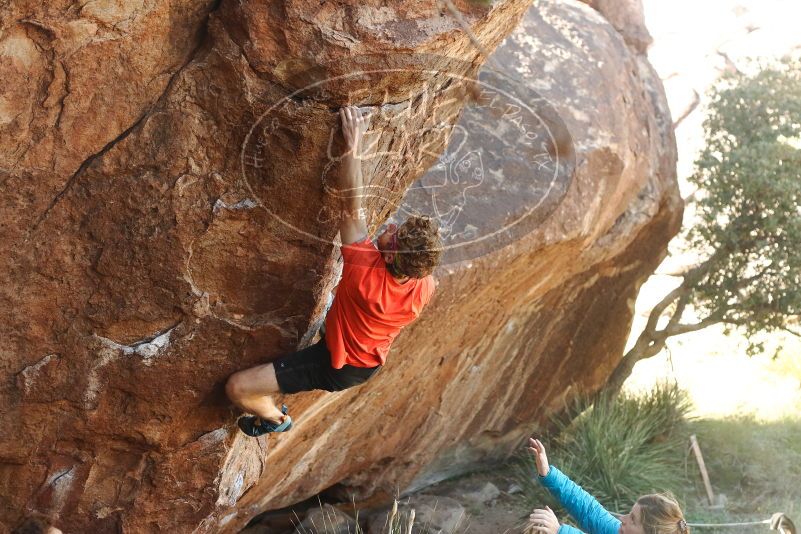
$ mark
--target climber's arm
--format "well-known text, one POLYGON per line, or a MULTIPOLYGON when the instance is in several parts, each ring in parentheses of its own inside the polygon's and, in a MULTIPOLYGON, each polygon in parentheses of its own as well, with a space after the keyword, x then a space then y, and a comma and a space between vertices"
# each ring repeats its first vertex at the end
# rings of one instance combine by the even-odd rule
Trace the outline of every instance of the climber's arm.
POLYGON ((340 235, 342 244, 347 245, 367 237, 367 229, 366 218, 362 204, 364 193, 364 181, 361 166, 362 159, 363 137, 369 125, 369 118, 362 117, 358 109, 352 106, 340 109, 340 114, 347 152, 343 158, 341 171, 339 179, 339 195, 342 202, 342 210, 340 226, 340 235))

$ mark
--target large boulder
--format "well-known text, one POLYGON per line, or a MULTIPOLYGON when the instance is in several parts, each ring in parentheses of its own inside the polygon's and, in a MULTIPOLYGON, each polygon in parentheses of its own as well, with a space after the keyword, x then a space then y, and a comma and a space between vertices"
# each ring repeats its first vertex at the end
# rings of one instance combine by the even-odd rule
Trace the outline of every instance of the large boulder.
POLYGON ((597 10, 620 32, 627 44, 633 47, 640 53, 645 53, 653 40, 645 24, 644 8, 641 0, 582 0, 597 10))
MULTIPOLYGON (((482 254, 440 268, 437 294, 422 318, 399 336, 384 370, 359 390, 316 409, 313 418, 321 423, 300 427, 294 438, 276 440, 276 453, 283 461, 289 453, 292 464, 321 466, 332 449, 346 462, 359 465, 336 488, 357 497, 381 493, 391 497, 397 487, 411 491, 471 469, 479 461, 503 457, 518 449, 526 435, 578 395, 598 391, 621 356, 629 333, 637 290, 665 256, 667 243, 680 227, 683 205, 676 182, 676 145, 662 84, 643 53, 631 46, 601 14, 580 2, 540 0, 530 9, 517 29, 495 52, 490 65, 507 69, 508 77, 535 91, 543 100, 530 99, 545 122, 557 112, 551 131, 558 134, 564 125, 572 138, 574 165, 570 174, 553 173, 554 183, 544 187, 537 165, 519 165, 520 147, 508 143, 510 128, 470 119, 482 115, 470 105, 459 122, 470 135, 460 152, 482 151, 484 163, 494 161, 493 153, 504 153, 502 193, 495 180, 485 180, 471 192, 474 202, 463 205, 466 220, 457 233, 470 225, 477 210, 482 220, 501 221, 509 217, 510 199, 502 194, 515 190, 518 211, 533 205, 534 228, 524 235, 503 236, 499 247, 484 247, 482 254), (358 447, 343 451, 337 434, 344 432, 358 447), (306 451, 293 448, 296 438, 317 446, 306 451), (486 198, 504 198, 495 204, 486 198)), ((285 504, 281 487, 261 501, 260 505, 285 504)), ((409 193, 406 212, 422 205, 419 195, 409 193)), ((440 163, 418 182, 426 185, 440 163)), ((486 176, 500 173, 490 167, 486 176)), ((445 157, 456 151, 451 144, 445 157)))
MULTIPOLYGON (((335 270, 335 224, 323 217, 337 202, 324 188, 341 147, 330 144, 340 106, 351 103, 376 112, 377 145, 399 142, 404 130, 454 122, 465 98, 444 71, 470 75, 483 60, 471 37, 491 51, 513 28, 531 0, 508 0, 491 5, 454 0, 459 20, 427 0, 387 8, 383 2, 207 0, 36 2, 7 2, 0 14, 0 245, 0 407, 0 523, 12 527, 31 511, 45 512, 66 532, 214 532, 240 529, 255 512, 254 503, 285 482, 284 501, 298 499, 340 479, 359 465, 343 464, 317 478, 309 476, 304 465, 267 459, 264 440, 244 440, 234 427, 234 412, 222 393, 225 379, 236 370, 267 361, 302 344, 315 332, 335 270), (443 110, 438 116, 427 109, 434 102, 443 110)), ((399 198, 444 147, 446 135, 406 138, 403 150, 424 157, 384 158, 370 169, 373 181, 399 198)), ((293 402, 293 414, 315 425, 306 404, 293 402)), ((376 224, 388 208, 374 205, 376 224)))
POLYGON ((29 510, 45 512, 67 532, 231 532, 263 510, 281 508, 335 485, 357 499, 388 497, 462 471, 479 459, 507 455, 532 428, 573 396, 600 388, 623 351, 638 285, 655 269, 680 221, 681 207, 675 180, 675 145, 662 87, 647 61, 602 15, 578 1, 539 1, 493 59, 506 71, 486 78, 537 92, 530 106, 552 136, 543 151, 564 156, 549 179, 531 156, 501 134, 496 145, 475 120, 490 106, 458 79, 472 80, 483 59, 472 39, 491 51, 512 29, 529 2, 453 2, 473 35, 469 37, 444 3, 410 1, 395 9, 379 3, 225 1, 184 7, 174 1, 127 9, 119 2, 14 7, 0 19, 0 79, 16 91, 0 103, 2 195, 0 314, 1 338, 0 521, 12 526, 29 510), (339 394, 307 393, 284 398, 297 424, 288 434, 251 440, 239 433, 221 387, 230 372, 270 360, 303 344, 314 335, 337 271, 335 202, 325 185, 337 166, 336 108, 349 102, 373 111, 373 158, 364 164, 376 192, 367 202, 373 228, 398 208, 423 211, 433 206, 416 188, 466 183, 437 181, 452 163, 480 161, 454 157, 465 132, 481 147, 482 179, 467 183, 478 203, 450 206, 449 238, 459 235, 477 247, 460 247, 437 272, 440 288, 420 320, 400 334, 385 368, 365 385, 339 394), (482 220, 504 225, 522 209, 526 229, 479 236, 482 220))

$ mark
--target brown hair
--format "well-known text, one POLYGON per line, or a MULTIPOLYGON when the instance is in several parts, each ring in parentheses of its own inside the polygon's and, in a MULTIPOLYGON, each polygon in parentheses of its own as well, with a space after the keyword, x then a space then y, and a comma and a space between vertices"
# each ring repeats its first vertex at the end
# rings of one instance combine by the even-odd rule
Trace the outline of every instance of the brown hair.
POLYGON ((640 497, 637 501, 640 507, 641 515, 641 520, 645 534, 689 534, 690 530, 685 520, 679 505, 675 498, 669 494, 651 494, 640 497))
POLYGON ((38 513, 33 513, 27 517, 24 521, 12 530, 10 534, 45 534, 49 528, 47 517, 38 513))
POLYGON ((396 234, 398 247, 394 262, 391 266, 391 270, 395 276, 408 276, 414 278, 423 278, 431 273, 441 260, 442 252, 442 246, 437 223, 429 217, 417 216, 411 216, 401 225, 396 234))

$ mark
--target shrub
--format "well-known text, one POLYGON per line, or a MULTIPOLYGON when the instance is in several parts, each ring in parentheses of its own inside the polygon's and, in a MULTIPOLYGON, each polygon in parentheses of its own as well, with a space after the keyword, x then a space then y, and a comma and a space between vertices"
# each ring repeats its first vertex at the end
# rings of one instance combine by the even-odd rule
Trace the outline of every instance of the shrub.
MULTIPOLYGON (((643 395, 620 394, 614 400, 603 396, 590 406, 586 400, 576 402, 561 421, 553 421, 557 434, 548 447, 548 459, 612 511, 627 511, 639 496, 648 493, 679 490, 684 479, 684 462, 687 439, 686 425, 691 404, 686 393, 674 385, 663 384, 643 395)), ((536 469, 531 455, 526 455, 522 467, 524 488, 533 505, 542 506, 544 494, 536 480, 536 469)))

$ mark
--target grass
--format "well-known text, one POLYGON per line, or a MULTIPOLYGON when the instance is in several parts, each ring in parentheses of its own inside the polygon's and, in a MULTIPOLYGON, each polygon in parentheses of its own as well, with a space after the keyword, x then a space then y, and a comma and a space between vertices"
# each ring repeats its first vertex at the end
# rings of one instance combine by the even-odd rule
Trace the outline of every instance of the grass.
POLYGON ((415 510, 411 509, 408 513, 399 512, 398 507, 398 502, 396 499, 386 521, 384 533, 389 534, 411 534, 415 521, 415 510))
MULTIPOLYGON (((355 509, 352 517, 328 504, 324 505, 320 503, 317 518, 320 524, 316 524, 313 519, 310 526, 304 526, 299 519, 295 525, 294 532, 298 534, 366 534, 359 521, 359 510, 355 509), (346 516, 349 520, 343 521, 346 516)), ((380 528, 380 534, 454 534, 459 531, 458 527, 452 532, 444 532, 428 524, 428 522, 421 523, 414 508, 407 507, 399 509, 399 501, 395 499, 391 508, 387 511, 384 523, 380 528)))
MULTIPOLYGON (((691 407, 686 394, 675 385, 661 384, 648 393, 638 395, 622 394, 614 401, 602 400, 592 405, 580 401, 572 410, 573 419, 566 423, 556 423, 558 434, 547 446, 549 460, 600 501, 604 506, 613 511, 627 511, 640 495, 681 488, 684 480, 684 455, 687 437, 687 415, 691 407)), ((523 476, 521 482, 532 505, 542 505, 545 494, 531 475, 536 472, 533 460, 529 455, 523 459, 523 476)))
MULTIPOLYGON (((801 520, 801 418, 789 417, 773 421, 762 421, 746 414, 723 418, 692 419, 687 416, 692 407, 686 394, 675 386, 659 385, 649 393, 623 395, 613 402, 601 402, 593 406, 578 404, 573 412, 576 417, 568 424, 557 425, 559 433, 546 444, 550 461, 593 495, 610 511, 627 512, 638 496, 648 493, 668 491, 676 495, 684 510, 688 522, 706 524, 760 521, 770 518, 774 512, 783 512, 798 524, 801 520), (714 492, 725 495, 725 506, 710 508, 697 464, 688 446, 690 434, 695 434, 700 444, 714 492)), ((529 505, 539 507, 556 504, 535 480, 536 469, 532 458, 527 454, 520 464, 520 479, 529 505)), ((702 534, 769 534, 768 525, 717 528, 699 527, 693 531, 702 534)), ((567 520, 563 509, 556 513, 567 520)))
MULTIPOLYGON (((671 346, 673 357, 665 353, 638 364, 626 388, 645 390, 662 377, 670 376, 687 389, 695 405, 693 414, 698 417, 689 423, 688 431, 697 435, 715 493, 726 495, 726 506, 720 509, 710 508, 707 503, 698 468, 692 456, 687 458, 685 487, 677 492, 689 522, 704 523, 748 522, 767 519, 775 512, 783 512, 798 525, 801 521, 801 341, 794 336, 776 333, 759 335, 759 340, 765 342, 765 353, 751 357, 745 355, 746 340, 737 335, 723 336, 722 329, 714 327, 673 340, 671 346)), ((693 530, 694 534, 770 534, 767 525, 749 527, 699 528, 693 530)))
MULTIPOLYGON (((689 429, 698 436, 714 492, 726 495, 726 507, 721 510, 709 510, 703 497, 705 493, 695 464, 688 464, 687 515, 693 522, 713 523, 761 520, 769 518, 774 512, 783 512, 798 524, 801 519, 801 418, 788 418, 767 422, 760 421, 751 416, 742 415, 721 419, 705 419, 692 422, 689 429)), ((764 534, 770 531, 764 526, 737 528, 736 532, 744 534, 764 534)), ((730 529, 704 529, 705 533, 731 532, 730 529)))

